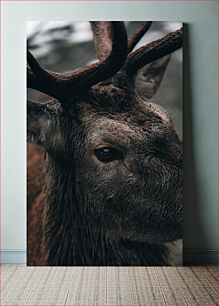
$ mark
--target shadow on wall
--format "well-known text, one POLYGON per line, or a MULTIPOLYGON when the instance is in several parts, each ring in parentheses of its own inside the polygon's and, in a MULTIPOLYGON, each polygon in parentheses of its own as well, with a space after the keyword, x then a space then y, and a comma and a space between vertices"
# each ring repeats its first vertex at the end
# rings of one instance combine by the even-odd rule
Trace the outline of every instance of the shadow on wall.
POLYGON ((183 123, 184 145, 184 189, 183 187, 184 195, 184 233, 183 237, 184 249, 185 252, 184 257, 184 264, 189 264, 190 259, 187 257, 186 249, 188 252, 191 247, 191 243, 195 237, 201 237, 200 241, 206 241, 207 237, 207 233, 205 233, 203 225, 201 221, 200 209, 199 205, 200 201, 198 189, 198 183, 196 167, 195 154, 194 139, 193 122, 193 111, 191 85, 190 56, 189 52, 190 48, 189 43, 189 36, 188 25, 184 24, 184 57, 183 62, 184 66, 183 73, 183 99, 184 111, 183 109, 184 117, 183 123))

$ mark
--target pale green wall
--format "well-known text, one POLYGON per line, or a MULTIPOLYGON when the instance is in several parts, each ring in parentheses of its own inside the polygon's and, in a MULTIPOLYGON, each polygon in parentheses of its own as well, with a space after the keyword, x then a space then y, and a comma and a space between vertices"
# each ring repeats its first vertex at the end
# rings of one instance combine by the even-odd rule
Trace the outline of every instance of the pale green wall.
POLYGON ((186 24, 187 32, 185 44, 184 95, 185 170, 184 174, 185 188, 184 245, 186 250, 217 250, 217 226, 218 222, 217 197, 217 102, 218 95, 217 88, 218 73, 217 68, 217 1, 172 1, 96 2, 31 2, 14 2, 4 1, 2 5, 3 22, 2 49, 3 89, 2 120, 3 148, 2 165, 3 174, 2 203, 2 253, 5 261, 17 261, 20 253, 23 257, 20 261, 24 260, 24 251, 26 247, 26 204, 25 149, 25 110, 26 106, 25 97, 25 33, 27 20, 106 20, 143 20, 182 21, 186 24))

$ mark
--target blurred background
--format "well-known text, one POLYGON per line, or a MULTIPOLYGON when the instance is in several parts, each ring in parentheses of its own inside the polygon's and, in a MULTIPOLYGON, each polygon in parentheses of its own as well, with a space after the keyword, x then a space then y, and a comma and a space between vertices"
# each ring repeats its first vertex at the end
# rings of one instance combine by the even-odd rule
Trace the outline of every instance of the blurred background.
MULTIPOLYGON (((93 43, 93 37, 89 22, 68 22, 57 21, 53 22, 27 22, 27 44, 29 49, 39 61, 42 66, 49 69, 60 72, 73 70, 91 63, 96 60, 96 55, 93 43)), ((169 111, 181 139, 182 139, 182 52, 182 48, 172 54, 169 64, 159 89, 152 99, 152 101, 161 105, 169 111)), ((144 36, 136 47, 137 48, 180 28, 182 24, 178 22, 160 22, 154 21, 148 33, 144 36)), ((29 90, 30 98, 43 102, 48 100, 48 96, 40 93, 33 90, 29 90)), ((142 22, 125 22, 128 34, 132 33, 142 22)))

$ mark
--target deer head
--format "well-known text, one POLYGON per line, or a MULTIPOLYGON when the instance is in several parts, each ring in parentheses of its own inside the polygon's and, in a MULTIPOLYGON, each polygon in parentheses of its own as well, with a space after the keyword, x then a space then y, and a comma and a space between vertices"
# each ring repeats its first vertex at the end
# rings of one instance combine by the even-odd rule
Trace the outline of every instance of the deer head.
MULTIPOLYGON (((47 153, 50 177, 46 189, 46 199, 50 203, 46 210, 51 212, 49 221, 44 222, 48 225, 46 240, 52 240, 56 235, 57 243, 52 246, 58 249, 58 240, 63 239, 55 232, 54 219, 58 220, 60 230, 66 223, 70 229, 69 246, 78 236, 82 240, 87 236, 86 245, 92 244, 91 248, 100 249, 103 244, 118 245, 120 259, 116 263, 123 262, 121 258, 131 257, 131 264, 141 251, 132 254, 133 244, 158 245, 181 238, 182 234, 182 146, 169 115, 163 108, 146 100, 151 98, 157 89, 169 60, 169 54, 182 46, 183 29, 171 33, 162 38, 133 51, 134 47, 150 27, 151 22, 145 22, 128 38, 123 22, 91 22, 97 54, 99 62, 72 72, 58 73, 43 69, 30 52, 27 53, 27 86, 47 94, 54 98, 45 105, 28 100, 28 140, 44 148, 47 153), (137 71, 145 67, 140 76, 137 71), (59 209, 59 214, 55 213, 55 207, 59 209), (62 211, 66 211, 65 218, 62 211)), ((55 258, 54 249, 47 254, 49 259, 55 258)), ((92 249, 91 254, 101 253, 92 249)), ((83 263, 90 262, 84 258, 83 263)), ((108 255, 97 255, 101 258, 108 255)))

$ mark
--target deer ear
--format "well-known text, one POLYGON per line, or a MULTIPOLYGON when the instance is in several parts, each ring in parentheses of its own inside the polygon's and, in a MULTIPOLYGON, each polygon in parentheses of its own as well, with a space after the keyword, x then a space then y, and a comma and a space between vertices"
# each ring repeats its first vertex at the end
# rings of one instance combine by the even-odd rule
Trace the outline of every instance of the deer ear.
POLYGON ((135 79, 135 89, 138 94, 143 97, 147 99, 150 99, 154 96, 158 89, 162 79, 165 71, 170 59, 170 55, 161 58, 148 64, 140 70, 139 71, 135 79))
POLYGON ((61 146, 61 132, 58 114, 57 110, 53 107, 48 104, 41 104, 28 100, 27 109, 27 140, 31 143, 36 144, 44 148, 47 152, 52 153, 56 152, 61 146))

